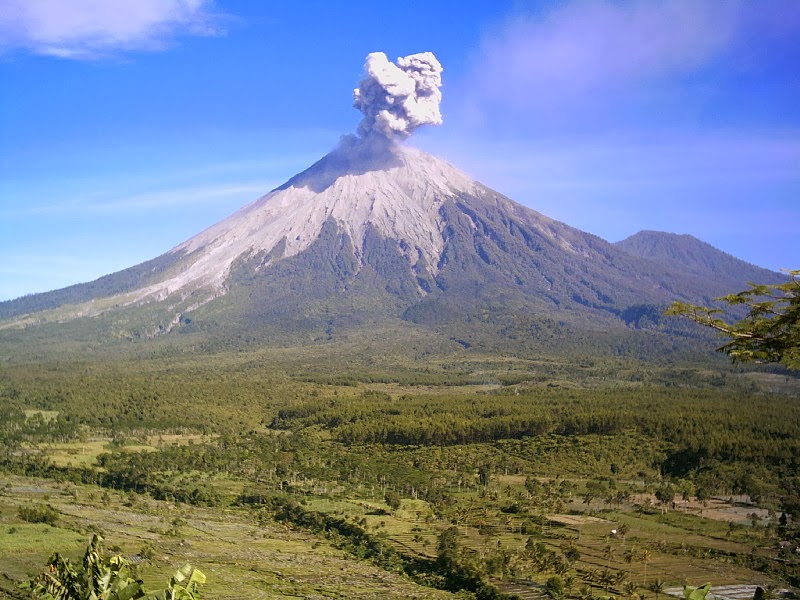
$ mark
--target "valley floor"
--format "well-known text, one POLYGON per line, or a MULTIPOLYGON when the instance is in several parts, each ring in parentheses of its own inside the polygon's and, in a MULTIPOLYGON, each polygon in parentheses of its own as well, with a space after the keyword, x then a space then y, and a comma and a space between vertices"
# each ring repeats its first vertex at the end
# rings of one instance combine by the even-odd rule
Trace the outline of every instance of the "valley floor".
POLYGON ((579 364, 476 356, 431 360, 424 369, 378 367, 332 370, 310 357, 269 352, 210 355, 202 365, 193 359, 9 365, 0 378, 0 596, 29 598, 18 586, 42 571, 53 550, 77 561, 94 533, 102 535, 108 550, 128 557, 151 590, 163 585, 176 568, 189 561, 208 575, 202 597, 222 599, 245 598, 542 598, 590 600, 608 596, 659 600, 670 589, 690 585, 762 585, 771 593, 800 586, 800 472, 800 408, 796 380, 783 375, 671 367, 644 369, 588 359, 579 364))

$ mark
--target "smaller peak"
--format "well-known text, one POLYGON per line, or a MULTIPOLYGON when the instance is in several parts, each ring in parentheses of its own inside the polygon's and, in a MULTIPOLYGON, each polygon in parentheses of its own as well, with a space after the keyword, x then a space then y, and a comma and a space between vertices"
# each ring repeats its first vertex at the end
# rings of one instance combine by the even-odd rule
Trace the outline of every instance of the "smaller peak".
POLYGON ((616 246, 629 254, 643 258, 658 260, 680 265, 682 269, 704 274, 704 276, 727 277, 732 281, 763 280, 769 281, 774 273, 740 259, 690 234, 681 234, 644 230, 616 243, 616 246))
POLYGON ((690 239, 697 240, 698 238, 689 234, 682 234, 653 230, 641 230, 634 234, 616 243, 623 243, 630 240, 657 239, 690 239))
POLYGON ((690 234, 682 234, 651 230, 642 230, 620 241, 615 243, 616 246, 630 253, 651 257, 662 256, 673 256, 677 253, 701 253, 720 250, 690 234))

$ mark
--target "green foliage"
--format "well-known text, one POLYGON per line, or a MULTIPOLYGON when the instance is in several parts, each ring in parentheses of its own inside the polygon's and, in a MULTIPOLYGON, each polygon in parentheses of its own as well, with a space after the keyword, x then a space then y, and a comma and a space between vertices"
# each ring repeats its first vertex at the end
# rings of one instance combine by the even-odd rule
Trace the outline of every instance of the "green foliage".
POLYGON ((560 600, 564 598, 565 590, 563 578, 557 575, 553 575, 546 580, 545 589, 548 595, 555 600, 560 600))
POLYGON ((684 586, 683 590, 684 598, 686 600, 705 600, 705 599, 711 588, 711 584, 707 583, 700 587, 684 586))
MULTIPOLYGON (((626 387, 566 388, 515 386, 486 391, 445 387, 434 390, 405 388, 389 393, 360 386, 333 387, 283 380, 258 370, 212 368, 200 375, 186 365, 172 364, 165 373, 128 373, 118 364, 82 368, 80 377, 73 380, 68 369, 53 369, 53 381, 40 388, 51 372, 37 375, 38 382, 27 386, 27 372, 14 371, 13 384, 0 388, 0 397, 12 405, 0 413, 0 434, 5 432, 6 445, 0 445, 6 470, 33 475, 63 477, 210 507, 230 501, 212 479, 229 473, 266 483, 273 489, 307 479, 379 485, 405 497, 421 496, 439 509, 449 494, 434 478, 484 485, 495 483, 495 473, 554 475, 566 472, 591 481, 589 505, 594 508, 618 491, 596 476, 616 469, 618 479, 666 477, 687 480, 701 495, 745 493, 774 505, 790 503, 800 487, 795 461, 800 452, 800 406, 788 396, 755 393, 744 388, 640 385, 626 387), (29 440, 64 440, 58 422, 67 423, 75 433, 90 424, 112 424, 118 439, 186 430, 176 425, 194 418, 212 421, 223 435, 198 437, 193 445, 159 444, 158 451, 134 452, 127 445, 113 446, 97 459, 97 467, 55 468, 43 454, 23 451, 29 440), (58 418, 29 429, 20 404, 23 397, 28 405, 60 411, 58 418), (122 419, 129 408, 142 418, 122 419), (120 405, 113 396, 131 398, 120 405)), ((531 495, 541 496, 537 478, 528 478, 531 495)))
POLYGON ((459 541, 460 535, 457 527, 452 526, 443 530, 439 535, 437 543, 437 562, 443 566, 454 565, 458 559, 459 549, 459 541))
POLYGON ((392 510, 396 510, 400 508, 401 504, 401 499, 400 495, 396 492, 392 490, 388 490, 385 494, 385 500, 387 504, 392 510))
POLYGON ((789 271, 790 280, 786 283, 769 285, 750 284, 750 289, 717 298, 730 307, 745 307, 748 316, 731 324, 719 317, 723 310, 676 302, 668 309, 667 314, 684 316, 700 324, 720 332, 730 340, 717 349, 729 355, 735 362, 778 362, 793 370, 800 370, 800 270, 789 271))
POLYGON ((31 523, 46 523, 54 527, 59 519, 59 513, 50 504, 38 504, 19 507, 18 512, 20 518, 25 521, 31 523))
POLYGON ((199 586, 207 580, 202 572, 188 564, 174 573, 165 589, 150 593, 146 591, 141 580, 133 577, 128 561, 119 555, 106 556, 103 552, 101 536, 94 535, 84 555, 81 567, 77 567, 57 552, 52 555, 48 563, 48 570, 42 573, 29 583, 34 598, 41 600, 136 600, 142 598, 146 600, 197 600, 199 596, 199 586))
POLYGON ((148 600, 196 600, 199 596, 199 586, 206 582, 206 577, 200 570, 195 568, 189 564, 185 564, 173 574, 167 587, 163 590, 154 593, 148 596, 148 600))
POLYGON ((369 559, 386 569, 404 572, 421 583, 455 592, 463 590, 474 593, 478 600, 508 600, 508 596, 500 592, 484 578, 483 573, 459 560, 458 529, 452 526, 440 534, 436 560, 407 556, 377 536, 373 536, 360 526, 338 517, 307 510, 296 502, 279 496, 272 496, 264 499, 264 503, 272 508, 276 520, 293 524, 324 535, 337 546, 362 559, 369 559))
POLYGON ((676 491, 674 487, 670 485, 663 485, 655 490, 655 496, 658 501, 665 506, 674 501, 676 491))

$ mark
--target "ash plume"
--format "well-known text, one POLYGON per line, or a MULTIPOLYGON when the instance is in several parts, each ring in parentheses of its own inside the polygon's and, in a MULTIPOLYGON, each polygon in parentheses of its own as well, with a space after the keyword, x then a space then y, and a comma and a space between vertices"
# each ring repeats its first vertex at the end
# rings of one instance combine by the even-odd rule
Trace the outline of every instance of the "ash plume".
POLYGON ((396 64, 390 61, 382 51, 368 54, 364 67, 365 75, 354 92, 354 106, 365 115, 358 127, 358 133, 364 137, 374 133, 391 138, 395 137, 406 138, 420 126, 428 124, 437 125, 443 123, 439 107, 442 98, 440 89, 442 66, 431 51, 398 58, 396 64))

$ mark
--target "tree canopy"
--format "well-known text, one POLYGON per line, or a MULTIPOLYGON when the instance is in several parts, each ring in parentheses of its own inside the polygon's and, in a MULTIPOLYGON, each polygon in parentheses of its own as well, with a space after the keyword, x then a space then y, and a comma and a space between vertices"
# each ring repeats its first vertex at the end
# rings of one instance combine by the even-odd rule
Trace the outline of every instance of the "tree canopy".
POLYGON ((779 362, 791 370, 800 370, 800 270, 788 271, 789 279, 785 283, 765 285, 751 284, 749 289, 717 298, 730 307, 745 306, 749 313, 740 320, 730 323, 719 316, 725 311, 719 308, 708 308, 675 301, 667 310, 667 314, 683 316, 720 332, 729 339, 717 350, 728 354, 734 362, 779 362))

